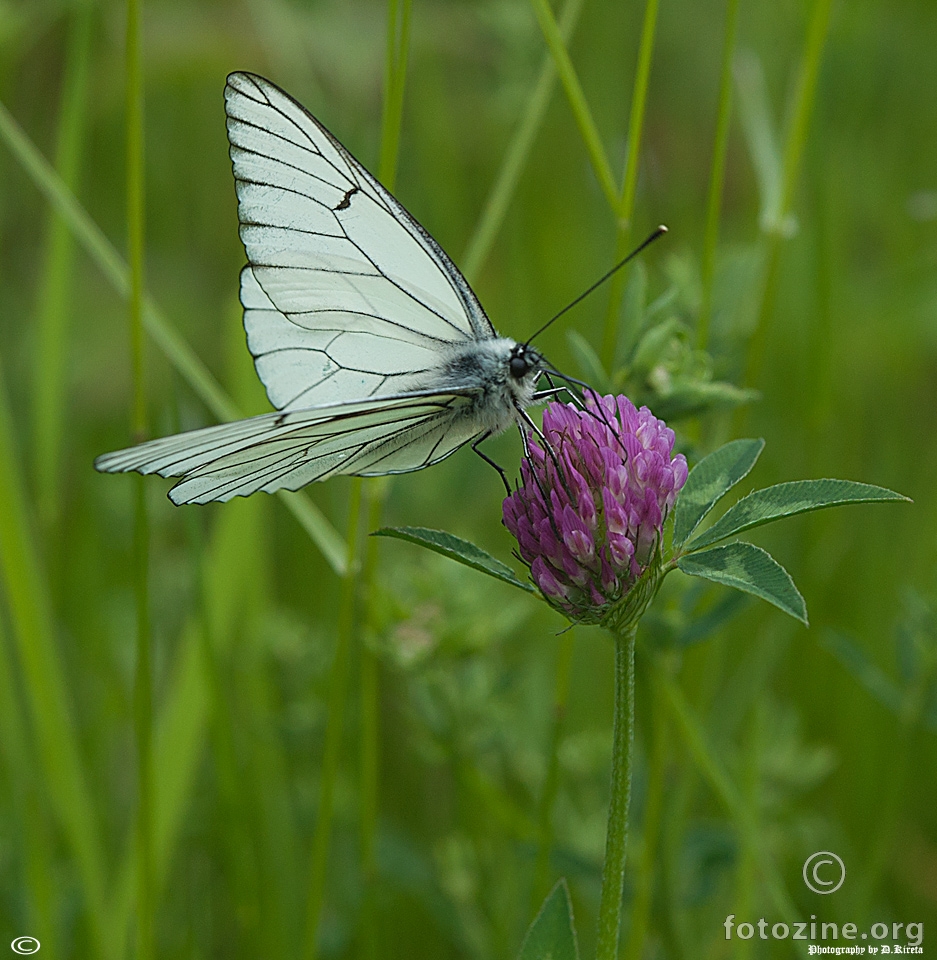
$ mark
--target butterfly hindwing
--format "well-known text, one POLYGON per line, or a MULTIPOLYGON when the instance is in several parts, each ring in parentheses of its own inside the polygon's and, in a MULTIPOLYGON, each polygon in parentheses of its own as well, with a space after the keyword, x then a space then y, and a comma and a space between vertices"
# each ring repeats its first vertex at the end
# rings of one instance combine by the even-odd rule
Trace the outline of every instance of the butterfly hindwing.
POLYGON ((308 483, 341 474, 366 476, 410 472, 438 462, 481 433, 473 418, 466 415, 473 398, 462 394, 449 393, 343 404, 313 410, 273 413, 163 438, 99 457, 94 466, 104 472, 134 471, 184 479, 170 491, 170 499, 177 504, 222 501, 260 491, 295 490, 308 483))
POLYGON ((241 293, 249 345, 270 400, 279 409, 294 410, 350 398, 382 397, 433 387, 433 374, 454 345, 495 336, 493 328, 461 274, 435 242, 406 211, 308 112, 268 80, 237 72, 229 77, 225 92, 231 153, 238 194, 242 237, 250 263, 242 274, 241 293))

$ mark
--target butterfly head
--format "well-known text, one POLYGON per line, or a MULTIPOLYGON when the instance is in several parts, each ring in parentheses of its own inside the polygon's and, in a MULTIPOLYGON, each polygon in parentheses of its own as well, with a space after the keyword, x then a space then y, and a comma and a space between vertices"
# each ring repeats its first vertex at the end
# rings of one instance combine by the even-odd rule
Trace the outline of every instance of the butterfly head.
POLYGON ((517 343, 512 348, 509 356, 508 365, 510 376, 514 381, 523 382, 529 379, 537 380, 541 372, 542 358, 538 351, 524 343, 517 343))

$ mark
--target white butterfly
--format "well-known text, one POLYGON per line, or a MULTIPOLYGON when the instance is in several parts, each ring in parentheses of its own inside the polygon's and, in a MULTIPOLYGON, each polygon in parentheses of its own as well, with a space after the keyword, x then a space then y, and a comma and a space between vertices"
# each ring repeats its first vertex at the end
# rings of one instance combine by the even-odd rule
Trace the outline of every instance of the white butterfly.
POLYGON ((250 263, 241 272, 240 294, 248 343, 259 376, 277 412, 163 438, 96 458, 95 467, 104 472, 133 471, 183 479, 168 494, 175 504, 224 501, 258 491, 295 490, 308 483, 341 474, 372 476, 413 471, 439 462, 470 441, 476 444, 516 423, 529 422, 523 410, 537 398, 536 384, 544 372, 541 355, 528 345, 498 335, 461 272, 420 224, 310 113, 270 81, 239 71, 228 76, 225 92, 227 127, 237 193, 241 236, 250 263))

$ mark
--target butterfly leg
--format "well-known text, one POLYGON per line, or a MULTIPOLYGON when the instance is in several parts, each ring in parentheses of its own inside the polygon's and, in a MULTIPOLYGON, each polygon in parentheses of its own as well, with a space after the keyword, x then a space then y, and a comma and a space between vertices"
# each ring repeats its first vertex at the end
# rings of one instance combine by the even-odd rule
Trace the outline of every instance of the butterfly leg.
MULTIPOLYGON (((541 430, 523 408, 516 406, 517 415, 530 429, 540 441, 544 451, 552 460, 556 474, 573 503, 577 503, 577 499, 570 490, 563 470, 560 465, 553 447, 549 442, 541 430)), ((525 442, 525 451, 530 459, 523 428, 520 429, 525 442)))
MULTIPOLYGON (((529 463, 532 463, 529 439, 528 435, 519 418, 516 423, 521 439, 525 457, 529 463)), ((533 479, 539 491, 544 503, 550 503, 550 498, 547 492, 544 488, 537 470, 531 469, 529 476, 533 479)), ((552 530, 558 541, 562 541, 562 536, 558 529, 554 518, 552 512, 548 511, 548 517, 552 530)), ((554 453, 544 439, 544 447, 554 453)), ((522 410, 519 410, 520 415, 525 416, 522 410)))
POLYGON ((556 398, 563 392, 569 393, 569 389, 564 386, 554 386, 548 389, 538 390, 533 396, 531 401, 535 403, 550 398, 556 398))
POLYGON ((562 385, 558 386, 548 372, 544 371, 542 375, 549 384, 549 388, 545 389, 539 390, 534 394, 533 399, 535 402, 550 397, 558 397, 563 393, 570 397, 571 401, 577 405, 581 405, 581 401, 578 395, 567 385, 562 385))
POLYGON ((596 390, 582 381, 552 369, 544 372, 549 382, 553 383, 551 375, 575 385, 582 390, 583 398, 578 397, 573 389, 569 389, 570 395, 578 408, 604 424, 613 433, 627 460, 627 453, 616 426, 610 419, 608 413, 600 402, 601 398, 596 390), (587 392, 592 394, 594 402, 594 408, 590 408, 585 405, 584 400, 587 392))
POLYGON ((512 493, 507 477, 503 468, 483 452, 479 447, 480 444, 491 436, 491 431, 487 431, 471 444, 471 449, 487 463, 497 471, 504 485, 508 495, 512 493))

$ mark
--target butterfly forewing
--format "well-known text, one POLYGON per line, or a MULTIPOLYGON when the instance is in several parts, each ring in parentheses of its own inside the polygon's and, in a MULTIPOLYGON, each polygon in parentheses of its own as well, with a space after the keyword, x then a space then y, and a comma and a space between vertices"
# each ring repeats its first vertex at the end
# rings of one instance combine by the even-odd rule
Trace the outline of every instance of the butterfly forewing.
POLYGON ((268 81, 240 72, 229 77, 226 93, 229 138, 239 201, 240 232, 251 264, 242 277, 242 295, 249 346, 272 403, 280 409, 297 409, 348 398, 391 396, 416 389, 433 389, 433 371, 445 356, 446 346, 495 335, 493 329, 458 270, 408 213, 298 104, 268 81))

